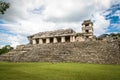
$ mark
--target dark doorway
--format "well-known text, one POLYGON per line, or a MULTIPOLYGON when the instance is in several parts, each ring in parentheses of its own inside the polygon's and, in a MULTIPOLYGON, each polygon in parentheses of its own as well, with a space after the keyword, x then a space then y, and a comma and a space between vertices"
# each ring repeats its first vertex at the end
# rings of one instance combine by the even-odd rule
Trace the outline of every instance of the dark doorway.
POLYGON ((59 44, 61 41, 61 37, 58 37, 57 40, 59 44))
POLYGON ((66 42, 70 42, 70 36, 66 36, 65 39, 66 42))
POLYGON ((39 39, 36 39, 36 44, 39 44, 39 39))
POLYGON ((85 26, 89 26, 89 24, 85 24, 85 26))
POLYGON ((89 37, 90 36, 86 36, 87 40, 89 37))
POLYGON ((53 38, 50 38, 50 43, 53 43, 53 38))
POLYGON ((86 30, 86 33, 89 33, 89 30, 86 30))
POLYGON ((43 39, 43 43, 46 43, 46 39, 43 39))

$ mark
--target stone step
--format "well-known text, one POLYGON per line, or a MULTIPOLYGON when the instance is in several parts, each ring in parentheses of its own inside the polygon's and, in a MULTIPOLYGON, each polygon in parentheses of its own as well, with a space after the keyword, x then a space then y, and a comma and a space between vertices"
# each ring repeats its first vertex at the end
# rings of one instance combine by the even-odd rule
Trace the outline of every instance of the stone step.
POLYGON ((22 49, 17 49, 10 52, 6 54, 1 55, 1 56, 0 60, 15 61, 24 61, 22 62, 27 61, 60 61, 73 62, 71 61, 76 62, 85 62, 92 63, 90 62, 97 63, 106 63, 105 60, 109 62, 110 63, 119 63, 120 61, 119 47, 118 44, 116 44, 110 43, 110 44, 106 42, 100 43, 102 42, 85 42, 81 43, 76 42, 74 43, 67 43, 55 44, 51 44, 35 45, 28 45, 20 47, 22 49), (103 60, 105 61, 102 61, 103 60))

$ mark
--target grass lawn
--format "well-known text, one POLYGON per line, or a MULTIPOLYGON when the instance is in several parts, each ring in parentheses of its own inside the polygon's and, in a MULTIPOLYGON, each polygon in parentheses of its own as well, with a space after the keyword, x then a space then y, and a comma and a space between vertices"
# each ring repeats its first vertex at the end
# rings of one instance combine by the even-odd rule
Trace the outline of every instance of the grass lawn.
POLYGON ((56 64, 48 63, 20 63, 0 62, 0 80, 120 80, 120 65, 107 65, 91 64, 75 63, 54 63, 56 64))

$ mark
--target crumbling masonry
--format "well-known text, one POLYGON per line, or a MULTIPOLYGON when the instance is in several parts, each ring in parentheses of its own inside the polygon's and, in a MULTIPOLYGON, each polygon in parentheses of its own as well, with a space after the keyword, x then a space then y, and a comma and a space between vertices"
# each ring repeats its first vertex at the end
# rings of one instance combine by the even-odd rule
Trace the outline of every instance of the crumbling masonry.
POLYGON ((17 48, 5 54, 0 55, 0 61, 4 61, 19 62, 77 62, 90 63, 109 64, 120 64, 120 40, 109 40, 109 39, 101 41, 99 40, 95 40, 93 37, 93 23, 89 20, 87 20, 82 23, 82 33, 77 33, 71 29, 64 30, 60 30, 44 32, 40 32, 40 33, 29 36, 28 35, 29 43, 30 44, 16 46, 18 47, 17 48))
POLYGON ((89 20, 87 20, 83 22, 82 25, 82 33, 77 33, 71 29, 62 30, 50 31, 46 32, 42 32, 29 36, 28 35, 28 39, 30 43, 31 44, 44 44, 53 43, 57 43, 72 42, 77 42, 75 41, 79 42, 87 40, 91 40, 93 37, 93 23, 89 20))

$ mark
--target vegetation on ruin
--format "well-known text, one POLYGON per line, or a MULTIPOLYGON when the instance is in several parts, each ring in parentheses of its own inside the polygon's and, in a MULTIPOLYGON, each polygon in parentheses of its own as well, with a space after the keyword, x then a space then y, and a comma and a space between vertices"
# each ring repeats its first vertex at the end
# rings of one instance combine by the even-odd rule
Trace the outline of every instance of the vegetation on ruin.
POLYGON ((120 33, 113 33, 109 34, 103 34, 97 37, 100 39, 106 38, 107 37, 111 37, 116 38, 120 37, 120 33))
POLYGON ((92 64, 88 64, 72 63, 12 63, 4 62, 0 62, 0 80, 120 80, 120 65, 108 65, 92 64))
POLYGON ((0 54, 3 54, 8 52, 14 48, 9 45, 7 45, 3 47, 0 49, 0 54))

